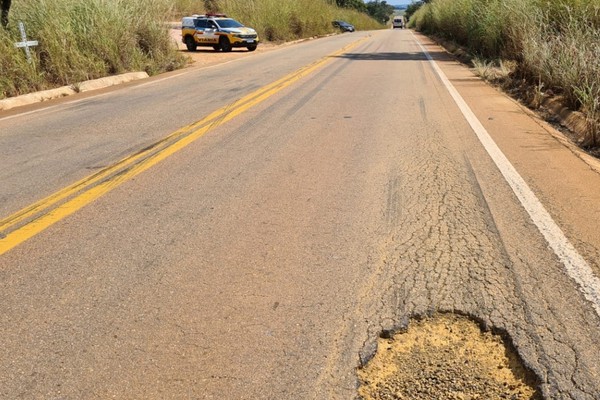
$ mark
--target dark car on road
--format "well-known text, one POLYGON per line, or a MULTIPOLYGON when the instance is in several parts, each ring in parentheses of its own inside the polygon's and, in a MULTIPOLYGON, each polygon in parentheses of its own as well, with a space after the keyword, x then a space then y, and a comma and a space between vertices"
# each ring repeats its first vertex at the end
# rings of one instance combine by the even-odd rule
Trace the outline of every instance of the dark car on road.
POLYGON ((354 32, 356 28, 352 25, 344 21, 336 20, 332 21, 332 25, 337 28, 341 30, 343 32, 354 32))

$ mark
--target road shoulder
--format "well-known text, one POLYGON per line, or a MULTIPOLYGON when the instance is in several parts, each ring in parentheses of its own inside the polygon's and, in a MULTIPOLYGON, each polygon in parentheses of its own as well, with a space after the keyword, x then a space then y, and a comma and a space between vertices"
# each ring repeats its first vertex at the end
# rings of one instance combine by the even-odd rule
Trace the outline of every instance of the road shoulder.
POLYGON ((600 266, 597 261, 600 255, 600 239, 597 234, 597 222, 600 216, 600 161, 590 156, 569 141, 564 135, 524 106, 476 76, 470 69, 456 61, 440 46, 424 35, 414 33, 428 51, 435 54, 435 60, 496 143, 534 192, 570 240, 591 265, 596 276, 600 275, 600 266))

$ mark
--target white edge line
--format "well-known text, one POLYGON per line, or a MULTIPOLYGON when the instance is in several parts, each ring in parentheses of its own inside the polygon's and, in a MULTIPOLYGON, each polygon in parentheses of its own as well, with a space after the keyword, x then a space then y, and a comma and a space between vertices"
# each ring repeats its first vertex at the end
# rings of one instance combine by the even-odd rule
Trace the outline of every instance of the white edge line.
MULTIPOLYGON (((131 87, 132 90, 135 89, 151 85, 165 81, 187 74, 190 70, 185 70, 175 74, 171 75, 171 76, 160 78, 155 80, 149 81, 144 82, 131 87)), ((148 79, 150 78, 146 78, 146 80, 148 79)))
POLYGON ((26 116, 29 115, 52 109, 57 107, 61 105, 53 105, 47 107, 30 111, 26 112, 23 112, 9 116, 4 117, 0 118, 0 122, 8 120, 26 116))
MULTIPOLYGON (((97 98, 110 95, 116 92, 118 88, 114 91, 111 91, 97 94, 93 94, 84 98, 77 99, 64 102, 60 104, 56 104, 30 111, 18 113, 13 115, 0 118, 0 122, 33 114, 35 114, 51 110, 58 107, 71 105, 97 98)), ((187 69, 181 72, 167 77, 161 78, 154 80, 141 83, 131 87, 132 90, 135 89, 151 85, 171 79, 175 78, 188 73, 191 72, 191 69, 187 69)), ((120 86, 118 85, 112 85, 115 86, 120 86)), ((145 78, 146 80, 150 78, 145 78)))
POLYGON ((465 101, 417 38, 413 35, 414 39, 428 59, 431 65, 443 83, 490 156, 516 195, 536 226, 565 267, 568 274, 579 286, 586 299, 591 302, 596 312, 600 317, 600 279, 595 276, 590 266, 570 242, 561 229, 552 218, 543 205, 499 148, 465 101))
POLYGON ((88 100, 110 95, 110 94, 114 92, 110 92, 95 94, 84 98, 73 100, 67 101, 63 103, 51 105, 37 109, 31 111, 18 113, 10 116, 0 118, 0 122, 7 120, 23 117, 28 115, 40 113, 52 110, 59 107, 62 107, 78 103, 83 102, 88 100))

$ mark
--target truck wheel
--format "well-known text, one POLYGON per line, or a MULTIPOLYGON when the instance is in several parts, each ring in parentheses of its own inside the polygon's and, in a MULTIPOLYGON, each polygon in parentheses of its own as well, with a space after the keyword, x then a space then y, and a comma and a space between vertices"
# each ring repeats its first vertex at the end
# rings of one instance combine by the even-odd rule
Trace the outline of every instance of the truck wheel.
POLYGON ((191 36, 187 36, 185 40, 185 43, 188 51, 193 52, 195 52, 197 49, 197 45, 193 37, 191 36))
POLYGON ((256 50, 257 49, 257 45, 251 45, 247 47, 247 50, 251 52, 256 50))
POLYGON ((220 45, 213 45, 212 48, 216 51, 220 51, 221 49, 220 45))
POLYGON ((226 36, 221 36, 219 40, 220 47, 223 52, 229 52, 233 49, 232 48, 231 44, 229 40, 226 36))

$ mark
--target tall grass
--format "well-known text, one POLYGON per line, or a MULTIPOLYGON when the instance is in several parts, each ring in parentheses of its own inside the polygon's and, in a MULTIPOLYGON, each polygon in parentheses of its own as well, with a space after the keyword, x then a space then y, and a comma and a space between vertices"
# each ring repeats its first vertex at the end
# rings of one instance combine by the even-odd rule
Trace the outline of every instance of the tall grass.
MULTIPOLYGON (((353 10, 336 7, 331 0, 213 0, 212 2, 218 10, 256 29, 262 38, 271 41, 285 41, 336 32, 331 24, 332 20, 338 19, 347 21, 362 30, 383 28, 385 27, 365 14, 357 12, 353 10)), ((203 2, 187 0, 176 0, 175 7, 181 15, 204 12, 203 2)))
POLYGON ((412 23, 417 29, 442 36, 468 47, 471 52, 486 58, 499 58, 517 61, 518 67, 517 72, 519 76, 562 95, 571 107, 583 111, 589 118, 589 135, 583 140, 586 145, 600 145, 600 0, 435 0, 420 9, 413 17, 412 23))
POLYGON ((14 3, 14 7, 11 11, 11 24, 9 30, 0 29, 0 97, 6 97, 55 86, 72 84, 79 81, 130 71, 144 70, 151 74, 174 69, 183 65, 184 59, 177 52, 169 38, 164 19, 172 8, 168 0, 22 0, 14 3), (23 50, 14 48, 14 43, 19 36, 15 21, 24 21, 29 38, 40 41, 31 63, 26 60, 23 50))

